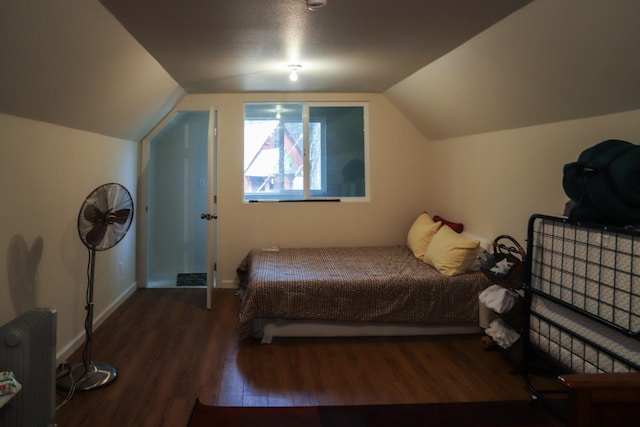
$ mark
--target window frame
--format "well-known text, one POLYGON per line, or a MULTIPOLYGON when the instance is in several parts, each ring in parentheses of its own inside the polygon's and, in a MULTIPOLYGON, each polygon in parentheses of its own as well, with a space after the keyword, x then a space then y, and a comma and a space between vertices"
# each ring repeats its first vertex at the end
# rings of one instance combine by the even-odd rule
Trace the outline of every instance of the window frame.
MULTIPOLYGON (((246 193, 243 187, 242 195, 243 203, 268 202, 322 202, 326 201, 347 202, 369 202, 371 193, 370 184, 370 166, 369 153, 370 149, 369 136, 369 103, 360 101, 340 101, 336 102, 326 101, 319 102, 315 101, 290 101, 284 102, 272 101, 256 102, 248 101, 243 103, 243 154, 246 149, 245 131, 247 118, 247 105, 273 105, 274 107, 288 105, 302 105, 303 149, 303 190, 300 198, 296 197, 300 190, 286 190, 273 195, 266 194, 246 193), (327 125, 326 120, 321 121, 321 155, 323 159, 321 163, 321 180, 323 187, 320 191, 310 189, 311 177, 310 142, 309 138, 310 122, 310 109, 314 107, 355 107, 362 108, 363 129, 364 195, 360 196, 326 196, 328 179, 327 170, 327 125), (286 196, 287 192, 293 195, 292 199, 286 196), (254 194, 259 197, 252 198, 254 194)), ((243 180, 245 177, 245 167, 243 163, 243 180)))

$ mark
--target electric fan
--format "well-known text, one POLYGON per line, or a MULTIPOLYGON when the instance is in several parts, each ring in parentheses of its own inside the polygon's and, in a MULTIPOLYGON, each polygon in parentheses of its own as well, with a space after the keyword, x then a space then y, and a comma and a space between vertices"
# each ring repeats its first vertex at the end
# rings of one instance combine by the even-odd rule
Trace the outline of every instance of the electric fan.
POLYGON ((93 295, 96 252, 110 249, 122 240, 131 225, 133 214, 133 201, 128 190, 118 183, 108 183, 100 186, 90 193, 80 208, 77 223, 80 238, 89 251, 87 294, 86 295, 85 345, 83 353, 83 362, 72 367, 68 374, 58 381, 58 387, 69 390, 89 390, 108 384, 116 378, 117 374, 116 368, 109 364, 91 361, 91 344, 93 325, 93 295))

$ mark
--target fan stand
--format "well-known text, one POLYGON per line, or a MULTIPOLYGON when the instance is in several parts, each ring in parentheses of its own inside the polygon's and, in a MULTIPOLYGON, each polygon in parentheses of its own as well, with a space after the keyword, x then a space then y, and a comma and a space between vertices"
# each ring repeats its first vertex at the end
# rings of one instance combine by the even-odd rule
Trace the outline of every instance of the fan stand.
POLYGON ((128 190, 120 184, 111 182, 100 186, 90 193, 81 207, 78 217, 78 232, 83 244, 89 249, 89 264, 87 270, 87 280, 85 333, 85 343, 82 363, 72 366, 67 373, 57 380, 57 386, 69 391, 68 398, 72 397, 76 390, 86 391, 107 385, 117 378, 117 372, 113 365, 91 361, 91 348, 93 327, 95 262, 96 252, 109 249, 115 245, 123 238, 130 226, 133 216, 133 201, 128 190))
POLYGON ((87 304, 86 308, 87 312, 85 323, 85 345, 83 353, 83 362, 72 366, 69 373, 57 381, 57 386, 65 390, 74 390, 87 391, 107 385, 117 378, 117 370, 112 364, 91 361, 91 343, 93 327, 93 296, 95 264, 95 248, 89 248, 90 266, 90 271, 88 279, 87 292, 87 304))

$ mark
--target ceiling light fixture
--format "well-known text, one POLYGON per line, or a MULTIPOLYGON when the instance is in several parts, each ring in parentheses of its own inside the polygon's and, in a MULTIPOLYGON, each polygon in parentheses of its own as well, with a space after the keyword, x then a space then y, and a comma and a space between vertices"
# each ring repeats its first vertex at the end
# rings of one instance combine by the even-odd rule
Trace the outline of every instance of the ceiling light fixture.
POLYGON ((287 68, 291 70, 289 77, 290 81, 294 82, 298 80, 298 75, 297 73, 298 71, 301 67, 301 65, 293 64, 291 66, 290 64, 287 68))
POLYGON ((327 0, 304 0, 306 5, 309 10, 314 11, 326 6, 327 2, 327 0))

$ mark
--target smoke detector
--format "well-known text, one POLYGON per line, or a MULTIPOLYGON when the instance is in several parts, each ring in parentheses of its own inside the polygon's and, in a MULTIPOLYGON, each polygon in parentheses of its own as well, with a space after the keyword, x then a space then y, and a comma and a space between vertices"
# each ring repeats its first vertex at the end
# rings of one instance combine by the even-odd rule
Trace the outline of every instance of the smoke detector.
POLYGON ((327 2, 327 0, 304 0, 309 10, 314 11, 326 6, 327 2))

